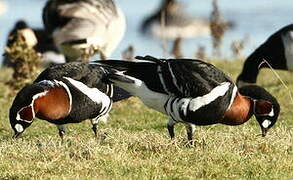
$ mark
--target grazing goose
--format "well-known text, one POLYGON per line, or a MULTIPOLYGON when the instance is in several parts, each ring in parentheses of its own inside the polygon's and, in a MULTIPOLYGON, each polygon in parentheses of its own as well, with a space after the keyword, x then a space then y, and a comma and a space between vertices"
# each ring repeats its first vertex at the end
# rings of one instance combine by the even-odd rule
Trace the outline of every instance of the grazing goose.
POLYGON ((204 35, 208 35, 210 32, 209 23, 207 20, 196 18, 191 17, 185 13, 181 4, 175 0, 163 0, 160 8, 152 15, 144 20, 141 26, 141 32, 145 33, 149 32, 156 37, 161 38, 171 39, 182 38, 191 38, 204 35), (163 19, 166 20, 161 24, 162 19, 162 15, 166 15, 163 19), (164 23, 165 27, 161 27, 164 23))
POLYGON ((109 57, 123 37, 125 29, 125 18, 123 13, 112 0, 74 0, 76 1, 68 0, 49 0, 43 10, 43 21, 46 29, 52 36, 56 45, 59 49, 66 57, 68 61, 74 61, 81 57, 85 53, 92 53, 93 50, 98 51, 103 59, 109 57))
POLYGON ((237 84, 239 87, 244 85, 256 83, 257 78, 260 68, 264 68, 269 67, 266 63, 262 63, 264 59, 269 63, 271 67, 275 69, 288 70, 293 70, 293 24, 284 27, 272 35, 262 44, 245 60, 243 68, 241 73, 237 79, 237 84))
POLYGON ((97 135, 97 127, 99 121, 107 120, 107 117, 112 105, 112 101, 118 101, 130 97, 129 93, 117 87, 107 84, 102 81, 107 71, 105 68, 80 62, 73 62, 53 66, 44 70, 36 79, 32 84, 26 86, 18 92, 11 107, 9 116, 11 126, 14 131, 14 137, 16 137, 23 133, 25 129, 31 125, 35 117, 42 119, 57 125, 60 137, 63 139, 65 132, 64 124, 71 123, 78 123, 91 118, 94 134, 97 135))
MULTIPOLYGON (((169 120, 167 125, 170 136, 174 138, 174 125, 179 122, 186 124, 188 139, 192 141, 192 136, 194 129, 194 125, 210 125, 219 123, 229 125, 239 125, 245 123, 254 114, 258 122, 261 127, 263 136, 265 136, 268 129, 275 124, 279 113, 275 113, 273 104, 266 100, 254 98, 252 92, 252 97, 244 96, 240 94, 235 84, 223 72, 212 65, 199 60, 189 59, 157 59, 150 56, 145 57, 137 57, 137 61, 129 62, 116 60, 102 61, 96 65, 103 64, 112 67, 113 71, 108 75, 108 79, 113 83, 131 93, 132 95, 137 96, 142 100, 144 104, 156 110, 169 116, 169 120), (269 122, 271 126, 266 126, 269 122), (265 120, 269 121, 264 123, 265 120)), ((251 90, 247 89, 248 93, 251 90)))

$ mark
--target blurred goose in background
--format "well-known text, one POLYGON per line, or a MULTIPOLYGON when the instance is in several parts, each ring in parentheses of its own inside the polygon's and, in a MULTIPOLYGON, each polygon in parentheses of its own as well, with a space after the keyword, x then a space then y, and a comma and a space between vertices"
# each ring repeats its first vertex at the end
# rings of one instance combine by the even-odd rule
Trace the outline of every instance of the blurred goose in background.
POLYGON ((260 69, 269 67, 267 63, 264 63, 264 59, 269 63, 271 67, 275 69, 286 70, 293 70, 293 23, 284 27, 273 34, 262 44, 251 54, 248 57, 245 61, 241 74, 237 77, 237 85, 240 87, 245 85, 252 84, 256 83, 257 77, 260 69))
POLYGON ((126 27, 124 15, 120 8, 116 6, 112 0, 78 0, 74 1, 70 0, 49 0, 43 10, 43 20, 46 30, 51 34, 54 41, 59 50, 66 56, 67 61, 74 61, 79 59, 83 54, 95 54, 92 52, 98 52, 103 60, 109 57, 122 39, 126 27))
MULTIPOLYGON (((52 38, 48 35, 44 29, 40 29, 30 28, 27 23, 23 20, 18 20, 12 30, 9 33, 7 41, 6 46, 9 47, 17 40, 17 33, 20 33, 21 36, 27 45, 29 47, 33 48, 39 53, 41 53, 41 57, 42 55, 44 62, 43 60, 44 65, 64 63, 65 61, 65 57, 61 54, 59 52, 54 44, 52 38)), ((5 53, 2 65, 5 66, 10 67, 11 65, 11 61, 8 54, 5 53)))
POLYGON ((145 33, 150 32, 154 36, 158 38, 170 39, 183 38, 191 38, 205 35, 209 35, 210 31, 209 25, 209 21, 204 19, 196 18, 189 16, 185 11, 181 4, 175 0, 163 0, 161 6, 155 13, 144 20, 141 26, 141 32, 145 33))

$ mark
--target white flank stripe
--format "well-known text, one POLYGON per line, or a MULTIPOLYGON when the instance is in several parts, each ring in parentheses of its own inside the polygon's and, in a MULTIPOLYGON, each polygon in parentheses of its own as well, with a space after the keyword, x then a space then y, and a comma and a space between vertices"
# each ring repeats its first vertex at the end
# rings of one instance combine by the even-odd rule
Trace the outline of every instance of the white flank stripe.
POLYGON ((218 98, 219 97, 225 95, 225 93, 229 90, 230 82, 223 82, 225 83, 220 83, 222 84, 216 87, 209 93, 201 97, 194 98, 190 101, 189 108, 190 111, 195 111, 204 106, 212 102, 218 98))
POLYGON ((166 113, 164 106, 167 101, 169 97, 169 96, 163 93, 160 93, 153 91, 147 87, 145 83, 139 79, 126 75, 121 72, 120 73, 116 73, 116 74, 124 77, 134 81, 134 83, 130 83, 117 80, 110 80, 114 82, 114 86, 115 85, 123 89, 124 89, 134 96, 138 96, 143 102, 147 106, 156 110, 163 113, 166 113))
POLYGON ((166 109, 165 107, 166 114, 168 114, 171 118, 172 119, 177 122, 178 121, 182 121, 182 120, 179 114, 179 106, 177 100, 178 102, 178 98, 172 97, 171 97, 167 100, 166 104, 167 102, 166 109), (173 108, 173 112, 172 110, 173 108))
POLYGON ((111 102, 110 98, 105 94, 96 88, 90 88, 81 82, 80 82, 68 77, 63 77, 66 79, 74 86, 78 89, 84 94, 90 98, 90 99, 98 104, 102 104, 102 109, 106 108, 106 107, 110 106, 111 102))
POLYGON ((229 110, 233 103, 237 93, 238 89, 236 86, 234 86, 232 94, 229 105, 227 109, 228 110, 229 110))
POLYGON ((186 117, 187 113, 187 109, 189 104, 192 99, 190 98, 183 98, 179 101, 180 105, 181 106, 179 106, 183 112, 183 113, 186 117))

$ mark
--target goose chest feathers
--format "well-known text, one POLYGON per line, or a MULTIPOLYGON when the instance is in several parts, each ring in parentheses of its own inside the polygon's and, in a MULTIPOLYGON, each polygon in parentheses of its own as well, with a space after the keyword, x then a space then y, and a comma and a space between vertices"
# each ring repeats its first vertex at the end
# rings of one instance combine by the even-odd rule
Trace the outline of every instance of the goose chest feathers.
MULTIPOLYGON (((144 57, 137 57, 137 61, 131 62, 111 60, 96 63, 112 67, 113 71, 108 75, 108 79, 113 83, 131 93, 132 95, 137 96, 148 106, 169 116, 169 120, 167 124, 170 136, 174 138, 174 125, 179 122, 186 123, 188 139, 191 140, 194 129, 194 125, 208 125, 220 123, 230 125, 237 125, 245 123, 252 115, 258 114, 264 117, 269 116, 272 121, 277 121, 273 109, 273 105, 268 100, 256 99, 246 96, 240 94, 235 84, 223 72, 212 65, 199 60, 189 59, 157 59, 150 56, 144 57)), ((267 130, 267 126, 261 129, 267 130)), ((266 131, 263 130, 264 136, 266 131)), ((262 127, 262 122, 259 123, 262 127)))
POLYGON ((112 85, 104 83, 102 80, 106 74, 106 70, 102 67, 90 65, 85 63, 77 62, 72 62, 53 66, 43 71, 32 84, 26 86, 18 92, 11 107, 9 116, 11 125, 15 133, 14 137, 16 137, 23 133, 25 129, 31 125, 35 117, 48 121, 57 125, 59 131, 59 135, 63 138, 65 131, 64 124, 71 123, 78 123, 87 119, 91 119, 92 121, 94 134, 97 134, 97 127, 99 121, 107 120, 107 117, 112 105, 112 100, 117 101, 129 97, 129 93, 127 93, 123 90, 112 85))

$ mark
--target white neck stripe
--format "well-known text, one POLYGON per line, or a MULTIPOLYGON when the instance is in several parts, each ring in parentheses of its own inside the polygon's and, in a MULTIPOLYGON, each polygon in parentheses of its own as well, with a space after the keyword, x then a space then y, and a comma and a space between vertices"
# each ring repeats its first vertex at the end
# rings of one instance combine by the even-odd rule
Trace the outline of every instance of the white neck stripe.
POLYGON ((69 104, 70 104, 68 113, 72 112, 71 111, 72 105, 72 96, 69 88, 64 82, 60 81, 54 80, 54 82, 62 86, 66 91, 69 98, 69 104))
POLYGON ((34 101, 40 97, 44 96, 46 95, 48 91, 46 91, 36 94, 32 97, 32 101, 31 104, 22 108, 18 111, 16 116, 16 120, 21 121, 27 122, 29 123, 33 122, 31 121, 33 120, 29 121, 21 118, 19 112, 21 112, 24 108, 31 107, 32 111, 32 118, 35 118, 35 113, 34 108, 33 104, 34 106, 34 101))

